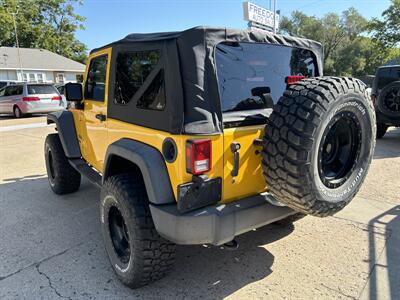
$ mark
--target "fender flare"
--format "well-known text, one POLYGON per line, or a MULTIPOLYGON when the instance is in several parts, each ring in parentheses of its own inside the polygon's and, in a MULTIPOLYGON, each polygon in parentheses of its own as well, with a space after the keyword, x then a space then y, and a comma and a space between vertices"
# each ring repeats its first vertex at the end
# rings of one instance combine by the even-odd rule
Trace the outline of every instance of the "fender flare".
POLYGON ((67 158, 81 158, 81 153, 77 136, 74 121, 73 114, 69 111, 59 111, 57 112, 49 113, 47 116, 47 124, 55 123, 65 154, 67 158))
POLYGON ((142 174, 150 203, 158 205, 163 204, 176 203, 171 185, 167 168, 163 156, 158 150, 151 146, 134 140, 123 138, 109 145, 105 158, 103 174, 102 178, 103 182, 110 176, 111 162, 113 155, 127 160, 137 165, 142 174))

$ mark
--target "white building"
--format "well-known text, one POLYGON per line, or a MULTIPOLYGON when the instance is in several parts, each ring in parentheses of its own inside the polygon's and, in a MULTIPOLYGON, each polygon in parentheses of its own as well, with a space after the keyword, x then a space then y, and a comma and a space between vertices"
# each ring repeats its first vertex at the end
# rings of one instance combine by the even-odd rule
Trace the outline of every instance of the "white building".
POLYGON ((85 65, 46 50, 42 49, 20 48, 21 64, 19 63, 18 56, 18 50, 14 47, 0 47, 0 80, 15 80, 42 83, 59 83, 76 82, 78 77, 83 75, 85 69, 85 65), (21 77, 21 65, 23 70, 21 77))

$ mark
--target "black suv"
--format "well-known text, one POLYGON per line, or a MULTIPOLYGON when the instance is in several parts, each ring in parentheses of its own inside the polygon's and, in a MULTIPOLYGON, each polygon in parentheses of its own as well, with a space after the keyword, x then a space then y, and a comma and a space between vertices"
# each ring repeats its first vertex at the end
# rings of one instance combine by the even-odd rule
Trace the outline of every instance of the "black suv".
POLYGON ((393 65, 389 66, 378 67, 372 88, 371 97, 374 103, 377 121, 377 139, 382 138, 385 134, 389 126, 400 126, 400 65, 393 65))

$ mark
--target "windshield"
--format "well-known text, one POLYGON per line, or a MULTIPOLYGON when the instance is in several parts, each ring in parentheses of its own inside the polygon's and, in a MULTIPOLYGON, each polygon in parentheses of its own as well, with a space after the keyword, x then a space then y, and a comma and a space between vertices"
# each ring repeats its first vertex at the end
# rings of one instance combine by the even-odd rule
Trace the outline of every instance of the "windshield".
POLYGON ((33 94, 57 94, 57 91, 55 87, 51 85, 28 85, 28 94, 32 95, 33 94))
POLYGON ((259 109, 272 108, 273 104, 277 102, 286 88, 286 76, 297 75, 308 77, 312 77, 316 75, 316 64, 314 56, 311 51, 303 49, 284 46, 259 43, 236 43, 222 43, 217 46, 216 56, 217 72, 222 109, 223 112, 228 112, 259 109))

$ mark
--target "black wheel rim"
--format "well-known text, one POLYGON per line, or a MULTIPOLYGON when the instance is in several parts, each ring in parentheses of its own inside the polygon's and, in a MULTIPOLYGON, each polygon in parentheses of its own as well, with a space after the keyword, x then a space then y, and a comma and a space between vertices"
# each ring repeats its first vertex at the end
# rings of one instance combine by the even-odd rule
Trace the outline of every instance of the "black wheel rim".
POLYGON ((49 149, 48 151, 48 157, 49 171, 51 180, 54 180, 55 176, 54 168, 53 163, 52 153, 49 149))
POLYGON ((394 88, 390 90, 389 91, 385 98, 384 102, 386 107, 391 111, 396 112, 400 112, 400 89, 394 88))
POLYGON ((328 124, 320 143, 318 158, 318 165, 319 175, 324 185, 330 188, 336 188, 344 184, 353 172, 359 157, 361 145, 361 127, 356 115, 352 112, 341 112, 336 114, 328 124))
POLYGON ((118 257, 122 263, 127 264, 130 258, 130 246, 129 237, 126 225, 122 215, 120 211, 117 207, 114 206, 110 208, 109 215, 109 225, 111 238, 114 249, 118 257))

